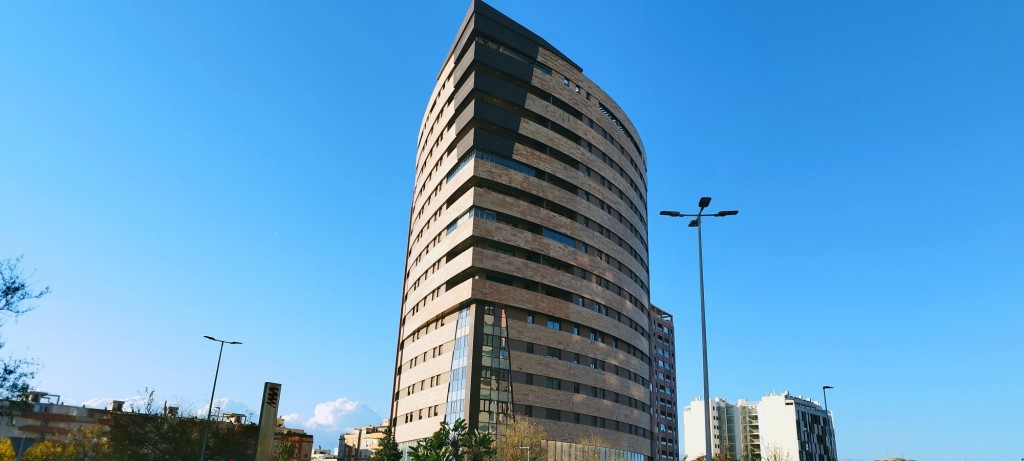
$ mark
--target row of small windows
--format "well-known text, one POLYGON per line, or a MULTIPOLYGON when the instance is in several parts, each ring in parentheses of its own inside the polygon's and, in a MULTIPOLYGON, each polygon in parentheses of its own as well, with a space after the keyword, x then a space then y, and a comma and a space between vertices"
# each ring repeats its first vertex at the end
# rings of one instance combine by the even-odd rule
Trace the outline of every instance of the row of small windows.
POLYGON ((544 74, 551 75, 553 73, 551 68, 517 52, 509 47, 497 42, 481 37, 476 37, 476 42, 487 46, 509 56, 521 61, 532 65, 544 74))
MULTIPOLYGON (((486 104, 498 110, 512 113, 524 119, 529 120, 549 130, 558 134, 582 148, 614 169, 621 167, 596 146, 578 135, 545 117, 523 107, 480 90, 476 89, 468 95, 465 103, 458 108, 459 114, 474 101, 474 96, 482 104, 486 104)), ((631 208, 640 220, 646 224, 642 213, 623 195, 624 202, 632 204, 631 208)), ((616 211, 615 217, 625 224, 633 225, 616 211)))
MULTIPOLYGON (((562 99, 534 85, 530 82, 524 82, 517 78, 504 72, 496 71, 509 79, 515 79, 512 83, 555 105, 571 116, 581 120, 585 116, 581 111, 562 99), (551 100, 557 100, 557 104, 551 100)), ((617 116, 600 101, 596 101, 598 110, 608 118, 614 126, 626 136, 642 159, 645 154, 632 135, 624 126, 617 116)), ((587 101, 594 99, 588 91, 582 90, 580 86, 566 76, 562 76, 562 82, 563 86, 571 88, 574 94, 584 94, 587 101)), ((631 159, 619 143, 620 152, 629 159, 637 173, 643 175, 638 165, 631 159)), ((496 46, 504 47, 500 44, 477 38, 478 43, 482 41, 492 47, 496 46)), ((550 71, 544 73, 551 75, 550 71)))
MULTIPOLYGON (((548 256, 544 256, 544 261, 539 260, 542 256, 534 252, 524 251, 522 256, 518 256, 512 247, 506 247, 511 251, 513 256, 521 257, 532 262, 541 263, 591 282, 626 300, 635 307, 646 313, 647 309, 643 302, 629 291, 603 277, 579 267, 548 256)), ((537 234, 585 253, 592 251, 599 251, 566 235, 539 225, 501 213, 479 207, 473 207, 461 216, 475 216, 479 214, 483 219, 537 234)), ((648 286, 626 266, 619 264, 618 269, 636 283, 646 292, 648 286)), ((457 250, 446 257, 450 260, 462 252, 457 250)), ((455 220, 450 228, 452 232, 460 221, 455 220)))
POLYGON ((629 130, 624 125, 615 114, 602 103, 598 101, 599 110, 610 119, 613 124, 624 134, 625 134, 637 151, 638 152, 642 152, 637 142, 629 130))
MULTIPOLYGON (((577 323, 572 323, 553 316, 546 316, 546 327, 556 330, 570 333, 575 336, 586 336, 591 340, 603 344, 607 344, 616 349, 624 350, 626 353, 639 359, 645 363, 650 364, 650 357, 640 349, 627 342, 616 337, 594 328, 589 328, 589 332, 585 332, 586 328, 577 323)), ((526 323, 531 324, 536 324, 536 317, 544 314, 538 314, 531 311, 527 310, 526 323)), ((548 347, 549 354, 560 354, 559 350, 548 347)), ((560 355, 548 355, 554 358, 560 358, 560 355)), ((533 352, 528 349, 527 352, 533 352)))
MULTIPOLYGON (((616 269, 638 285, 644 293, 648 293, 648 287, 644 279, 628 266, 606 252, 601 250, 586 242, 536 224, 531 221, 511 215, 497 212, 497 222, 533 233, 539 234, 603 261, 608 265, 616 269)), ((488 180, 480 179, 475 188, 492 192, 514 199, 527 202, 535 206, 560 214, 558 204, 531 195, 518 190, 514 190, 488 180)), ((597 227, 608 230, 584 217, 581 223, 593 230, 597 227)), ((647 266, 637 253, 633 252, 634 259, 646 270, 647 266)), ((630 246, 619 239, 620 247, 628 251, 633 250, 630 246)), ((609 233, 603 236, 615 243, 614 234, 609 233)), ((643 312, 647 312, 646 307, 642 307, 643 312)))
POLYGON ((397 375, 403 372, 413 368, 434 358, 441 356, 444 352, 444 344, 443 344, 422 353, 423 354, 418 354, 410 359, 402 363, 397 371, 397 375))
MULTIPOLYGON (((594 121, 574 108, 565 112, 576 115, 587 125, 615 147, 631 164, 635 171, 642 174, 639 167, 635 161, 626 151, 623 145, 609 132, 599 125, 595 126, 594 121)), ((630 132, 625 128, 616 115, 612 112, 601 102, 597 100, 599 110, 624 134, 625 134, 638 153, 643 157, 643 152, 630 132)), ((581 94, 581 88, 567 77, 563 77, 563 85, 567 87, 572 85, 574 93, 581 94)), ((591 93, 584 91, 587 101, 591 100, 591 93)))
MULTIPOLYGON (((556 100, 562 103, 558 106, 564 110, 568 110, 574 115, 578 118, 582 117, 585 118, 579 111, 573 108, 564 102, 556 98, 552 95, 528 84, 524 84, 523 82, 517 82, 517 85, 521 86, 534 93, 544 93, 539 96, 545 99, 545 100, 554 101, 556 100)), ((635 182, 621 171, 622 169, 613 161, 609 162, 610 159, 604 158, 605 163, 609 163, 612 168, 617 171, 625 178, 629 180, 631 185, 634 190, 642 200, 646 203, 646 201, 643 194, 637 186, 635 182)), ((432 169, 430 174, 428 174, 427 180, 423 182, 420 189, 414 198, 414 203, 423 190, 423 189, 429 181, 432 176, 432 174, 440 163, 443 158, 439 159, 432 169)), ((417 178, 422 175, 425 168, 432 156, 433 152, 431 150, 427 155, 417 174, 417 178)), ((599 109, 608 116, 607 108, 604 108, 602 103, 598 102, 599 104, 599 109)), ((638 207, 637 207, 630 201, 629 203, 636 213, 640 215, 638 207)), ((433 124, 432 126, 427 136, 423 139, 423 143, 431 137, 428 135, 433 133, 433 124)), ((634 167, 638 173, 641 173, 639 169, 636 165, 632 158, 629 158, 634 167)), ((440 114, 443 113, 443 109, 435 118, 433 123, 435 125, 440 118, 440 114)), ((434 148, 436 149, 439 144, 441 136, 437 138, 434 148)), ((425 206, 419 210, 417 217, 422 216, 422 211, 425 206)), ((592 147, 587 150, 596 155, 597 154, 592 147)), ((591 120, 590 122, 586 124, 592 128, 595 128, 591 120)), ((506 74, 496 71, 493 72, 498 75, 503 75, 507 76, 506 74)), ((642 153, 639 149, 634 140, 634 144, 638 151, 642 153)), ((425 144, 421 146, 421 151, 425 150, 425 144)), ((433 104, 436 105, 437 100, 435 94, 435 100, 433 104)), ((613 123, 618 121, 610 116, 609 117, 613 119, 613 123)), ((641 214, 640 218, 645 223, 646 223, 641 214)), ((450 123, 454 121, 454 117, 448 122, 450 123)), ((451 104, 451 99, 445 104, 451 104)), ((441 89, 442 91, 445 85, 442 85, 441 89)), ((643 179, 642 173, 640 176, 641 180, 643 179)), ((450 75, 448 80, 446 80, 446 84, 450 79, 450 75)), ((472 72, 466 72, 467 75, 472 72)), ((588 100, 589 98, 589 92, 588 94, 588 100)), ((547 70, 550 71, 549 67, 547 70)), ((621 125, 619 128, 622 129, 621 125)), ((603 131, 603 128, 600 129, 603 131)), ((620 193, 621 196, 621 190, 620 193)), ((428 201, 429 204, 429 198, 428 201)))
MULTIPOLYGON (((413 332, 412 332, 400 343, 400 349, 404 350, 407 343, 410 344, 433 331, 445 325, 445 315, 440 315, 431 322, 428 322, 421 326, 413 332)), ((401 326, 404 327, 405 321, 404 317, 401 326)))
POLYGON ((523 289, 571 303, 583 308, 592 309, 596 312, 616 320, 635 331, 646 339, 649 339, 649 334, 642 324, 623 314, 619 310, 609 307, 594 300, 559 288, 509 274, 488 270, 481 270, 472 274, 468 273, 456 278, 451 279, 448 284, 453 287, 473 275, 480 275, 486 280, 523 289))
MULTIPOLYGON (((676 428, 674 425, 662 423, 658 423, 656 426, 659 432, 675 432, 676 428)), ((670 438, 660 437, 660 442, 665 443, 672 443, 670 438)))
POLYGON ((403 419, 403 423, 409 423, 414 421, 421 420, 425 417, 429 418, 432 417, 440 416, 440 405, 434 405, 432 406, 420 409, 402 415, 403 419), (423 414, 425 410, 427 414, 423 414))
MULTIPOLYGON (((626 275, 640 286, 646 294, 648 288, 643 279, 634 271, 607 253, 591 247, 591 245, 581 242, 577 243, 574 239, 564 235, 559 241, 604 261, 626 275)), ((629 244, 603 226, 584 218, 582 224, 592 228, 596 227, 604 232, 604 236, 624 249, 630 252, 634 259, 646 269, 646 264, 629 244)), ((446 232, 440 233, 421 250, 410 267, 415 267, 445 235, 452 232, 456 227, 470 217, 469 211, 461 215, 446 228, 446 232)), ((435 262, 432 266, 427 268, 412 284, 409 291, 414 291, 427 277, 431 273, 441 268, 439 262, 435 262)), ((628 298, 631 303, 645 312, 648 310, 639 299, 617 286, 608 288, 613 291, 624 291, 618 295, 628 298)), ((524 199, 513 194, 524 195, 524 192, 514 190, 490 188, 481 187, 503 195, 521 200, 524 199)), ((537 197, 525 197, 530 202, 536 204, 540 201, 540 205, 555 209, 558 205, 537 197)), ((510 217, 503 220, 503 223, 518 227, 513 221, 525 224, 529 230, 531 222, 510 217)), ((457 200, 461 195, 451 197, 450 202, 457 200)), ((491 215, 480 215, 485 219, 490 219, 491 215)), ((491 184, 495 187, 501 187, 500 185, 491 184)), ((411 250, 414 245, 409 245, 411 250)))
MULTIPOLYGON (((646 271, 648 266, 642 255, 638 252, 626 241, 605 226, 578 213, 560 204, 521 190, 477 176, 474 180, 474 188, 490 191, 546 210, 573 221, 594 232, 618 246, 626 252, 646 271)), ((630 278, 643 286, 646 294, 647 290, 646 285, 640 277, 623 263, 606 252, 599 250, 580 240, 576 240, 570 245, 566 239, 566 244, 605 262, 630 276, 630 278)), ((524 219, 513 218, 517 222, 530 222, 524 219)))
POLYGON ((553 377, 517 372, 513 372, 512 377, 514 383, 543 387, 554 390, 570 392, 605 400, 635 409, 646 414, 649 410, 649 405, 642 400, 602 388, 553 377))
MULTIPOLYGON (((637 207, 615 186, 601 175, 593 171, 588 167, 570 159, 558 159, 567 163, 572 162, 571 166, 581 169, 586 176, 596 176, 598 181, 604 186, 613 192, 617 190, 623 202, 629 204, 632 209, 642 222, 646 222, 637 207)), ((618 244, 625 249, 646 268, 646 264, 640 254, 616 234, 598 223, 591 224, 589 219, 584 217, 582 221, 589 227, 618 244)), ((411 257, 411 251, 421 239, 430 226, 445 211, 442 204, 422 226, 415 238, 411 238, 412 228, 410 228, 410 235, 411 241, 407 255, 411 257)), ((639 238, 642 245, 646 245, 643 235, 627 220, 619 213, 610 207, 605 206, 605 211, 618 219, 620 223, 628 226, 633 234, 639 238)), ((508 160, 498 161, 494 158, 485 158, 490 161, 507 166, 526 172, 532 171, 534 176, 538 175, 535 169, 519 162, 512 163, 508 160)), ((433 198, 440 192, 444 182, 440 182, 432 191, 431 195, 419 209, 416 220, 420 219, 433 198)), ((546 175, 545 180, 568 190, 569 182, 553 176, 546 175)), ((423 250, 415 259, 411 267, 415 267, 429 248, 423 250)), ((444 158, 442 157, 432 170, 428 180, 444 158)), ((543 152, 547 147, 542 145, 532 147, 543 152)), ((453 170, 461 169, 466 164, 461 162, 453 170)), ((448 177, 454 176, 450 171, 448 177)), ((420 188, 426 187, 425 182, 420 188)), ((577 217, 571 219, 580 221, 577 217)), ((434 240, 439 240, 439 234, 434 240)), ((468 158, 462 160, 468 162, 468 158)))
POLYGON ((647 428, 630 424, 625 422, 587 414, 575 412, 563 411, 557 409, 526 405, 517 405, 513 405, 517 413, 530 417, 568 423, 571 423, 612 430, 629 434, 644 438, 649 438, 650 431, 647 428))
MULTIPOLYGON (((602 129, 581 112, 552 94, 515 78, 504 72, 480 62, 474 62, 471 68, 465 72, 462 78, 466 79, 474 73, 488 75, 529 93, 559 109, 564 113, 580 121, 600 134, 602 129)), ((527 111, 524 115, 541 126, 552 128, 573 144, 587 147, 582 143, 586 140, 577 133, 535 112, 527 110, 514 102, 508 102, 516 108, 527 111)), ((628 183, 646 207, 646 195, 640 188, 625 168, 594 145, 593 150, 587 150, 600 159, 628 183)), ((624 151, 620 151, 624 157, 628 158, 639 176, 640 182, 645 185, 644 176, 635 162, 624 151)), ((471 96, 467 96, 456 110, 456 114, 460 113, 471 101, 471 96)), ((476 87, 472 94, 480 92, 476 87)), ((601 136, 607 140, 610 136, 601 136)), ((489 95, 492 99, 498 96, 489 95)), ((453 116, 451 121, 457 117, 453 116)), ((453 103, 453 98, 449 104, 453 103)))
MULTIPOLYGON (((597 208, 616 219, 629 228, 631 232, 647 250, 646 237, 627 219, 617 210, 602 199, 593 196, 587 191, 563 179, 508 157, 490 152, 477 148, 464 155, 450 171, 445 180, 449 181, 471 161, 475 159, 480 159, 518 171, 528 176, 537 178, 561 188, 578 196, 589 203, 594 204, 597 208)), ((582 214, 574 213, 573 219, 579 221, 582 214)), ((591 173, 588 166, 585 173, 591 173)), ((589 217, 583 219, 589 221, 589 217)))
POLYGON ((612 364, 598 358, 576 353, 570 353, 554 347, 517 340, 510 340, 510 350, 536 355, 568 362, 593 369, 603 371, 628 380, 647 388, 650 382, 644 374, 637 373, 625 367, 612 364))
POLYGON ((446 229, 446 234, 450 234, 463 223, 474 217, 483 219, 489 221, 495 221, 497 214, 493 211, 478 207, 472 207, 453 221, 446 229))
POLYGON ((438 386, 443 384, 447 384, 447 381, 442 382, 442 376, 446 373, 442 373, 428 378, 412 384, 395 393, 395 401, 405 396, 409 396, 415 393, 438 386))

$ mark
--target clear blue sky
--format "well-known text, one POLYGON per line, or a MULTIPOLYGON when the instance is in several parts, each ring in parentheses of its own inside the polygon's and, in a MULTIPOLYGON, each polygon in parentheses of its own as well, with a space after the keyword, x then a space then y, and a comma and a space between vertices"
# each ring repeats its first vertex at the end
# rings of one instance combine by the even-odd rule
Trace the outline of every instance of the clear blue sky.
MULTIPOLYGON (((714 196, 713 208, 740 209, 740 216, 706 223, 705 246, 712 394, 733 400, 786 390, 816 398, 828 383, 841 460, 870 460, 889 455, 928 460, 1020 459, 1018 411, 1024 406, 1024 219, 1019 211, 1024 192, 1024 7, 1021 1, 819 2, 590 2, 502 0, 492 4, 556 45, 620 103, 637 127, 648 151, 652 298, 676 315, 680 399, 701 394, 695 235, 683 220, 655 216, 662 209, 692 210, 700 195, 714 196)), ((387 416, 417 132, 429 93, 469 2, 108 2, 4 2, 0 12, 0 258, 24 254, 23 265, 54 290, 32 312, 3 326, 4 354, 39 360, 38 387, 77 404, 136 395, 146 387, 195 409, 206 405, 217 351, 206 334, 246 343, 226 349, 217 395, 256 410, 264 381, 283 382, 282 410, 293 426, 310 428, 323 446, 334 446, 341 428, 387 416)))

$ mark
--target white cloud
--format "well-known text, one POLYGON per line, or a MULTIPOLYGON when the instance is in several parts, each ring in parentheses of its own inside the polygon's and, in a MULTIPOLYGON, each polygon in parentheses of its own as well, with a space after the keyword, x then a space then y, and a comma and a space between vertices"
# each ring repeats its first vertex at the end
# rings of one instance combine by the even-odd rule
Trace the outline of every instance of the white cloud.
POLYGON ((316 404, 311 418, 305 418, 296 412, 280 416, 286 420, 286 426, 301 428, 314 435, 317 445, 328 446, 336 445, 338 437, 356 427, 378 424, 383 420, 378 413, 364 403, 342 397, 333 401, 323 402, 316 404))

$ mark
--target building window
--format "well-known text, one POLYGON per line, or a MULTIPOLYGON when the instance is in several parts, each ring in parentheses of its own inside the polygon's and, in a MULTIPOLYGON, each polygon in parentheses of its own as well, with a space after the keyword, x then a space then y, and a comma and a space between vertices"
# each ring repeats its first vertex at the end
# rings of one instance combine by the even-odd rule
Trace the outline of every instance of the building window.
POLYGON ((548 318, 547 323, 547 327, 553 329, 558 330, 562 329, 560 327, 560 320, 556 318, 548 318))
POLYGON ((535 322, 535 317, 533 313, 528 313, 527 315, 526 322, 529 324, 534 324, 535 322))

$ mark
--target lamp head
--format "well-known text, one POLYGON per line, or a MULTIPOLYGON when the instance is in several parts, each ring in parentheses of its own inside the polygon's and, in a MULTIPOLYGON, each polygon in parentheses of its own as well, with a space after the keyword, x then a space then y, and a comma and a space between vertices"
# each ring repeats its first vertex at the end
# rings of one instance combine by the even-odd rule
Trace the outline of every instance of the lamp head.
POLYGON ((711 201, 711 197, 701 197, 699 200, 698 206, 701 208, 705 208, 709 206, 711 201))
POLYGON ((204 334, 204 338, 215 341, 217 341, 217 339, 211 336, 205 335, 204 334))
POLYGON ((715 214, 716 217, 720 217, 737 215, 738 214, 738 210, 727 210, 723 211, 720 211, 715 214))
POLYGON ((229 341, 231 342, 227 342, 227 344, 235 345, 239 345, 243 343, 236 341, 229 341))
POLYGON ((826 385, 821 388, 825 389, 835 389, 833 388, 835 387, 826 385))
POLYGON ((666 210, 660 212, 660 215, 662 215, 674 217, 678 217, 680 216, 680 212, 676 211, 670 211, 666 210))
POLYGON ((688 227, 698 227, 699 225, 699 221, 698 219, 694 219, 693 221, 692 219, 688 225, 688 227))

